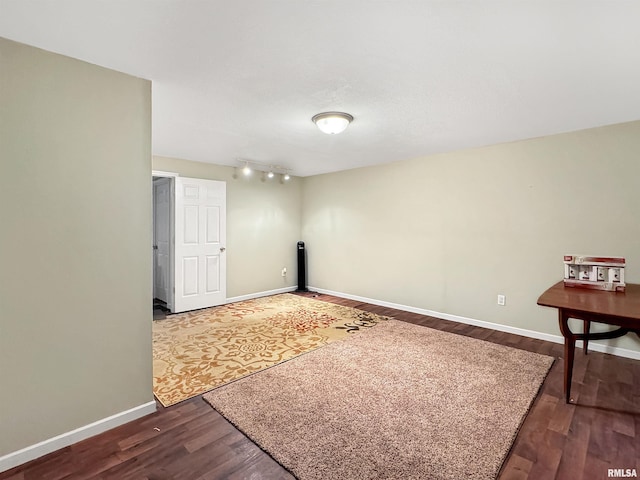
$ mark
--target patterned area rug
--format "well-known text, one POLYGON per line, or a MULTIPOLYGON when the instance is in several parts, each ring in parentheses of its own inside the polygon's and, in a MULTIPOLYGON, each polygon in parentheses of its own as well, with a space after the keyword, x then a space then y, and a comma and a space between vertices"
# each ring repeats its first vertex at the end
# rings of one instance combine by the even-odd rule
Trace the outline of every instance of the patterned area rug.
POLYGON ((394 320, 390 320, 373 328, 205 394, 204 399, 300 480, 360 480, 381 479, 424 480, 495 480, 523 420, 554 360, 550 357, 394 320))
POLYGON ((267 368, 345 337, 362 329, 373 326, 388 318, 349 307, 341 306, 291 294, 281 294, 172 316, 153 323, 153 359, 154 393, 163 406, 169 406, 205 392, 234 380, 267 368))

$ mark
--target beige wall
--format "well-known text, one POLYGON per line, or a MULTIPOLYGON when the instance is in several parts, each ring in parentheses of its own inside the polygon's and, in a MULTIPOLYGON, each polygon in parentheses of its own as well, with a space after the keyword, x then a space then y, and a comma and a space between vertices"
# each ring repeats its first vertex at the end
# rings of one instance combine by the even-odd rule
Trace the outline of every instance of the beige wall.
POLYGON ((152 401, 151 342, 151 223, 150 82, 0 38, 0 392, 0 456, 152 401))
MULTIPOLYGON (((305 178, 303 184, 303 238, 308 244, 310 286, 530 330, 559 335, 555 311, 535 305, 542 291, 563 277, 563 254, 568 253, 619 255, 627 257, 627 282, 640 284, 640 160, 640 121, 566 134, 432 156, 385 165, 305 178), (497 294, 506 294, 507 306, 497 306, 497 294)), ((628 336, 611 344, 640 351, 640 339, 628 336)))
POLYGON ((227 298, 268 291, 297 285, 296 244, 300 239, 301 223, 301 180, 295 177, 281 184, 276 178, 262 182, 257 172, 248 178, 240 174, 237 179, 233 178, 234 168, 164 157, 153 156, 153 169, 178 173, 182 176, 223 181, 227 182, 227 298), (283 267, 287 268, 287 276, 283 278, 281 272, 283 267))

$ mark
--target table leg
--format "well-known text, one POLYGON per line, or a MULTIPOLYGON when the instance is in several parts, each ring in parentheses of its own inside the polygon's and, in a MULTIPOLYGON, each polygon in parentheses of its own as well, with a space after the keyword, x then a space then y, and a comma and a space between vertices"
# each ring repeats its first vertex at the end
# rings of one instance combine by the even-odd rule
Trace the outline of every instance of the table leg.
POLYGON ((562 309, 559 309, 559 318, 560 330, 564 337, 564 390, 566 403, 570 403, 570 396, 575 349, 575 337, 569 328, 568 323, 569 318, 562 309))
MULTIPOLYGON (((588 320, 584 320, 583 325, 584 323, 583 333, 587 336, 590 332, 590 323, 592 323, 588 320)), ((588 354, 588 344, 589 340, 585 337, 583 341, 583 351, 585 355, 588 354)))

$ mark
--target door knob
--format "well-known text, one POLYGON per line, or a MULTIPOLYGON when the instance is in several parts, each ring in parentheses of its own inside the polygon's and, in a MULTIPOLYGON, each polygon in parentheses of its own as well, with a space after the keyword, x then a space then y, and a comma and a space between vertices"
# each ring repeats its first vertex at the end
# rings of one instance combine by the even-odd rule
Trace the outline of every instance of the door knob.
POLYGON ((225 247, 220 247, 220 252, 223 252, 227 249, 225 247))

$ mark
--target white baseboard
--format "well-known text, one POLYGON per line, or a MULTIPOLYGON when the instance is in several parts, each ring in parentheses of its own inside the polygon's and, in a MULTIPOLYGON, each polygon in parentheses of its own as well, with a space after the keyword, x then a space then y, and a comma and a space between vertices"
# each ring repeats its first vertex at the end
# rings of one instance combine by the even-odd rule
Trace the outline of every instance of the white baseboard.
POLYGON ((0 473, 50 453, 106 431, 156 411, 156 402, 152 401, 147 403, 119 413, 57 436, 0 457, 0 473))
MULTIPOLYGON (((329 290, 313 287, 309 287, 310 290, 325 294, 331 295, 395 309, 434 317, 461 323, 495 330, 556 343, 564 344, 564 337, 531 330, 494 323, 461 316, 455 315, 399 304, 329 290)), ((640 352, 591 341, 589 344, 589 350, 610 354, 622 357, 640 360, 640 352)), ((581 346, 582 342, 578 340, 577 345, 581 346)))
POLYGON ((268 296, 295 291, 298 288, 295 286, 291 286, 289 287, 285 287, 278 289, 268 291, 258 292, 250 294, 232 297, 226 299, 227 303, 233 303, 252 299, 261 297, 268 296))

